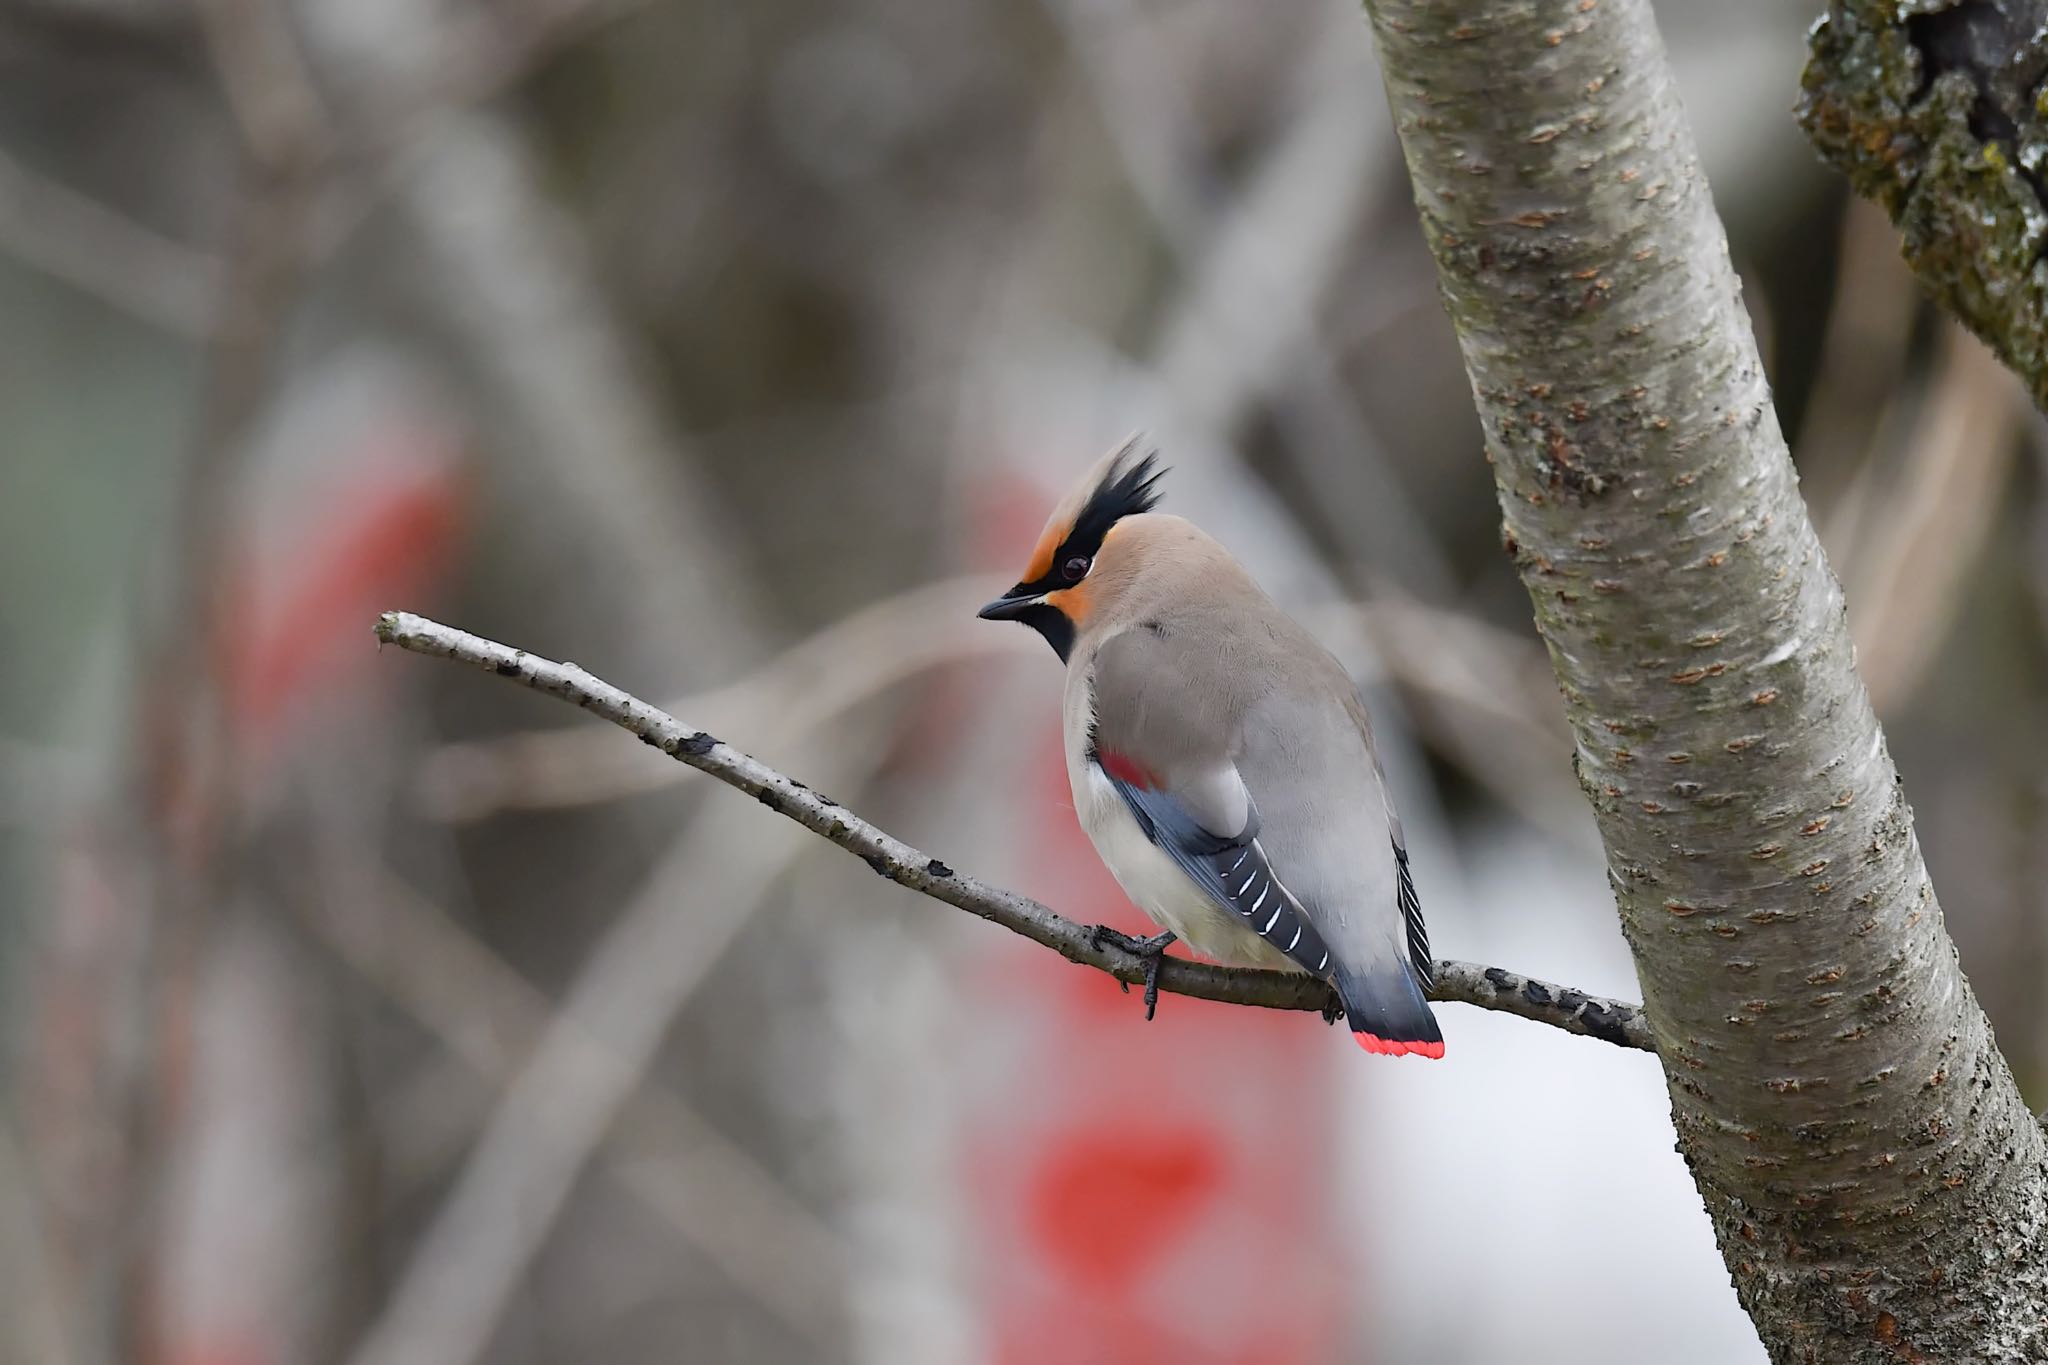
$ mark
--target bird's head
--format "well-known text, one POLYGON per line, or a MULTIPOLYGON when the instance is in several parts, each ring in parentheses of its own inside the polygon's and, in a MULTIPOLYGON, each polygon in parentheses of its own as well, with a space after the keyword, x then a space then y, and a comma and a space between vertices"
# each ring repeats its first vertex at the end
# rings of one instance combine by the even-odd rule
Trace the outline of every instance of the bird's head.
POLYGON ((1159 498, 1154 486, 1163 473, 1153 452, 1140 453, 1142 441, 1135 436, 1099 461, 1053 511, 1018 584, 979 610, 982 619, 1019 621, 1038 631, 1064 660, 1070 655, 1076 634, 1105 606, 1101 568, 1119 552, 1114 533, 1125 519, 1147 514, 1159 498))

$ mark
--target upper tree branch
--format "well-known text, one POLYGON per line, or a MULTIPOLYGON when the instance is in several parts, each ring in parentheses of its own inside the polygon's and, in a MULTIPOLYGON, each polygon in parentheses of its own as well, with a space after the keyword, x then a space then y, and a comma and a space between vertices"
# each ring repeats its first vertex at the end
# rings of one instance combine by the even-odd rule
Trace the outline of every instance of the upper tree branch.
MULTIPOLYGON (((1129 985, 1145 981, 1146 961, 1109 943, 1096 943, 1089 929, 1020 894, 980 882, 886 833, 835 801, 569 663, 559 663, 407 613, 391 612, 378 619, 376 637, 413 652, 465 662, 568 701, 634 734, 645 743, 728 784, 861 858, 881 876, 1026 936, 1079 964, 1096 968, 1129 985)), ((1495 968, 1441 959, 1433 964, 1436 999, 1495 1009, 1626 1047, 1652 1051, 1651 1037, 1637 1007, 1495 968)), ((1268 1008, 1329 1011, 1338 1003, 1328 984, 1301 973, 1231 968, 1169 957, 1158 976, 1161 990, 1192 997, 1268 1008)))
POLYGON ((1863 194, 1881 204, 1901 231, 1903 252, 1924 287, 1974 331, 2026 382, 2037 404, 2048 407, 2048 275, 2041 262, 2048 245, 2048 186, 2042 148, 2048 145, 2048 106, 2037 99, 2048 56, 2040 37, 2048 21, 2048 0, 1833 0, 1813 32, 1798 116, 1813 143, 1863 194))

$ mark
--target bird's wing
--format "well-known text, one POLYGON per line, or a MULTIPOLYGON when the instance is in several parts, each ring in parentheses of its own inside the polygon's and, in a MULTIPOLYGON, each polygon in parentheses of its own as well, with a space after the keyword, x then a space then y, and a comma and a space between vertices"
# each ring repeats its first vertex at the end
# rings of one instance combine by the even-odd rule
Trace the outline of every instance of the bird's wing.
POLYGON ((1230 757, 1237 727, 1228 683, 1199 676, 1209 658, 1187 659, 1167 646, 1164 633, 1142 626, 1109 640, 1096 655, 1093 716, 1087 755, 1116 790, 1147 839, 1162 850, 1217 904, 1307 971, 1323 976, 1332 970, 1331 950, 1297 899, 1276 874, 1260 839, 1258 812, 1230 757))
POLYGON ((1339 664, 1321 650, 1306 646, 1286 654, 1284 678, 1261 695, 1248 711, 1238 769, 1266 819, 1265 844, 1334 954, 1334 978, 1360 1042, 1370 1050, 1441 1055, 1441 1035, 1424 995, 1431 985, 1427 938, 1398 820, 1393 816, 1361 703, 1339 664))
POLYGON ((1433 966, 1427 929, 1410 865, 1403 826, 1388 793, 1384 770, 1373 742, 1371 722, 1355 686, 1346 677, 1343 698, 1348 716, 1364 740, 1371 759, 1371 772, 1386 808, 1397 872, 1397 901, 1405 928, 1410 968, 1424 993, 1433 989, 1433 966))

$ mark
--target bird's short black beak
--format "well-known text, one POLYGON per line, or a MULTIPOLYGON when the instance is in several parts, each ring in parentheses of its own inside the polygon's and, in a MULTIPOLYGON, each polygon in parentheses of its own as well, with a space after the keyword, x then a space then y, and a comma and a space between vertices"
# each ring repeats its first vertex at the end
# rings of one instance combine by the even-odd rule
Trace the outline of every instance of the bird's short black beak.
POLYGON ((983 606, 977 614, 985 620, 1014 620, 1031 627, 1043 636, 1063 661, 1069 657, 1074 643, 1075 625, 1061 609, 1046 602, 1042 585, 1034 586, 1020 583, 1003 596, 983 606))
POLYGON ((1020 618, 1034 606, 1040 605, 1040 594, 1021 587, 984 605, 977 614, 981 620, 1015 620, 1020 618))

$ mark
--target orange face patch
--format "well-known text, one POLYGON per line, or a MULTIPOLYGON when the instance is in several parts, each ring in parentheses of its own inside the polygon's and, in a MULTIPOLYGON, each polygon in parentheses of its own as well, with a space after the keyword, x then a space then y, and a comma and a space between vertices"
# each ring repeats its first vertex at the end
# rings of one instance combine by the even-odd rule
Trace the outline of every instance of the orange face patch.
POLYGON ((1067 528, 1059 525, 1051 525, 1046 528, 1033 552, 1032 557, 1019 581, 1027 583, 1036 582, 1051 571, 1053 557, 1064 538, 1067 528))
POLYGON ((1046 604, 1059 610, 1077 626, 1085 622, 1090 608, 1090 579, 1084 579, 1074 585, 1047 593, 1044 598, 1046 604))

